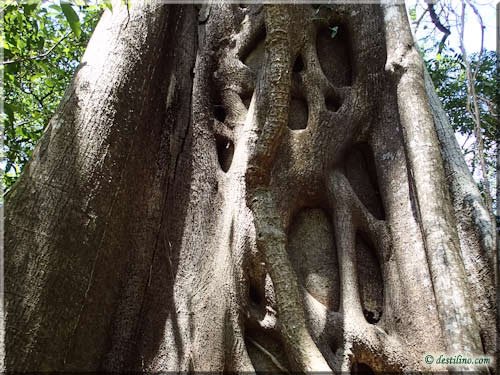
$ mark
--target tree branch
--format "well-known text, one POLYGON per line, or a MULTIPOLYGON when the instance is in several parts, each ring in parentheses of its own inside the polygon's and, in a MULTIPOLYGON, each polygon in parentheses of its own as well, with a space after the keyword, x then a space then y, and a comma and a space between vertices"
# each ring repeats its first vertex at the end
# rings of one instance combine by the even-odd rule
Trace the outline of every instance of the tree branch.
POLYGON ((69 36, 72 32, 71 30, 61 37, 48 51, 47 51, 41 54, 34 56, 17 59, 14 60, 4 61, 0 64, 5 65, 16 63, 32 60, 41 60, 46 59, 59 44, 69 36))
POLYGON ((428 8, 426 8, 418 19, 414 22, 415 26, 415 31, 417 30, 421 22, 425 15, 428 11, 428 8))
POLYGON ((444 44, 446 40, 450 34, 450 30, 443 25, 439 19, 438 15, 436 13, 434 8, 434 4, 430 3, 428 3, 428 8, 431 19, 433 23, 437 28, 439 30, 444 34, 442 39, 441 39, 438 52, 440 53, 442 50, 444 46, 444 44))
POLYGON ((478 19, 479 24, 481 28, 481 41, 479 53, 477 57, 477 65, 474 70, 472 75, 473 77, 474 83, 475 81, 478 73, 480 69, 480 67, 482 63, 481 58, 483 54, 484 46, 484 32, 485 28, 483 20, 479 12, 475 6, 476 5, 472 4, 470 0, 466 0, 466 2, 472 9, 478 19))
POLYGON ((484 153, 484 145, 481 122, 481 115, 479 109, 479 104, 475 86, 475 80, 476 76, 474 71, 472 70, 464 42, 465 22, 466 5, 469 3, 468 0, 462 0, 462 6, 460 18, 460 32, 459 39, 462 56, 465 66, 467 80, 467 95, 466 104, 467 110, 473 118, 474 124, 475 146, 477 153, 478 160, 481 173, 481 183, 483 184, 485 195, 484 193, 486 207, 491 216, 493 214, 492 207, 492 199, 484 153))

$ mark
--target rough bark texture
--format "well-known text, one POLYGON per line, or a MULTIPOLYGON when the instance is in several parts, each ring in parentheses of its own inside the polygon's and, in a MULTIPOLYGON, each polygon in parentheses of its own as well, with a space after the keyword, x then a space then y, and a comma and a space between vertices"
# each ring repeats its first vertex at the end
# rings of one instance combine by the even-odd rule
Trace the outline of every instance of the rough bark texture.
POLYGON ((112 368, 127 357, 136 336, 137 318, 141 313, 145 293, 151 276, 151 266, 156 247, 163 249, 164 239, 160 230, 166 202, 170 197, 176 173, 185 173, 179 160, 190 126, 191 72, 195 58, 195 10, 190 8, 157 6, 151 5, 132 12, 129 19, 126 10, 106 14, 99 24, 73 81, 23 175, 7 198, 5 251, 6 267, 5 271, 7 324, 6 337, 6 369, 24 371, 69 370, 112 368))
POLYGON ((338 5, 317 10, 307 5, 258 5, 214 4, 197 7, 151 4, 113 11, 102 18, 70 88, 25 172, 6 199, 6 369, 28 371, 286 371, 404 372, 430 369, 423 360, 424 353, 493 354, 495 349, 494 227, 469 174, 413 43, 403 7, 391 5, 338 5))

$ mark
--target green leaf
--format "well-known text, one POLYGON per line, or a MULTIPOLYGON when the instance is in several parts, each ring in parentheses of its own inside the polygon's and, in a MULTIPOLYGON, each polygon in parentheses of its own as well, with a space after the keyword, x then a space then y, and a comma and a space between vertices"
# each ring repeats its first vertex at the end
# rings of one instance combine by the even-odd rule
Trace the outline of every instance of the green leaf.
POLYGON ((19 63, 17 62, 9 64, 6 67, 6 72, 13 75, 14 74, 16 74, 19 70, 19 63))
POLYGON ((43 37, 39 37, 38 42, 37 40, 37 45, 38 49, 42 50, 45 44, 45 39, 43 37))
POLYGON ((19 37, 16 41, 16 45, 18 49, 22 51, 26 46, 26 41, 20 38, 19 37))
POLYGON ((409 9, 409 15, 412 22, 415 22, 417 18, 416 13, 416 7, 414 6, 409 9))
POLYGON ((56 4, 52 4, 48 6, 49 9, 58 13, 62 12, 61 6, 60 6, 56 4))
POLYGON ((44 77, 44 74, 40 73, 36 73, 29 78, 31 82, 35 83, 39 79, 44 77))
POLYGON ((111 0, 104 0, 102 4, 112 12, 113 11, 112 6, 111 0))
POLYGON ((4 111, 8 118, 8 119, 12 125, 14 121, 14 112, 13 108, 10 104, 6 103, 4 103, 4 111))
POLYGON ((77 14, 71 5, 67 3, 63 3, 61 2, 60 4, 62 11, 72 30, 76 37, 79 37, 81 33, 81 26, 79 18, 77 14))
POLYGON ((11 166, 9 175, 4 174, 2 179, 6 186, 10 186, 17 178, 29 158, 34 147, 53 114, 68 84, 96 24, 100 13, 106 7, 100 2, 91 1, 96 5, 83 6, 88 0, 0 0, 3 11, 3 32, 0 36, 0 47, 4 47, 4 61, 19 61, 0 66, 0 75, 3 75, 3 93, 4 107, 0 117, 0 124, 3 124, 4 136, 3 158, 11 166), (48 59, 29 59, 46 52, 55 45, 48 59), (81 33, 78 38, 74 37, 73 29, 81 27, 81 33), (70 38, 63 38, 68 31, 72 34, 70 38), (66 4, 61 7, 60 2, 66 4))
POLYGON ((31 1, 24 4, 23 5, 23 9, 24 13, 26 16, 30 16, 33 11, 34 10, 38 7, 39 3, 39 1, 31 1))

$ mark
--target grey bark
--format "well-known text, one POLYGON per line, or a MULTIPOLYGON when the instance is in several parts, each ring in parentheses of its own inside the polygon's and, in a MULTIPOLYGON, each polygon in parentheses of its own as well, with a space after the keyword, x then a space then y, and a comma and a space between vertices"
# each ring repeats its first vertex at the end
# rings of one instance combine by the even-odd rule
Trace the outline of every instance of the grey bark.
POLYGON ((423 69, 411 41, 398 37, 410 35, 401 7, 338 5, 317 11, 310 6, 212 4, 201 7, 151 4, 113 11, 101 19, 73 82, 25 172, 6 200, 6 371, 41 371, 361 371, 368 368, 376 372, 430 370, 423 360, 424 353, 494 353, 493 271, 495 232, 452 140, 453 136, 429 85, 425 86, 423 69), (339 26, 335 39, 328 28, 339 26))
POLYGON ((425 80, 426 90, 432 110, 437 133, 444 162, 446 177, 450 182, 449 187, 451 193, 461 247, 460 253, 463 260, 473 303, 477 318, 481 327, 480 333, 483 344, 489 350, 495 350, 495 335, 491 328, 495 321, 496 290, 495 266, 497 255, 495 244, 495 223, 491 222, 489 213, 484 205, 482 196, 464 160, 450 124, 442 108, 429 75, 426 73, 425 80))
POLYGON ((163 238, 159 236, 164 211, 161 207, 171 198, 174 175, 181 172, 180 152, 190 126, 190 114, 187 107, 179 107, 180 103, 189 103, 191 91, 190 70, 195 66, 194 9, 151 5, 132 11, 129 18, 125 9, 104 15, 98 26, 69 89, 19 181, 6 198, 5 278, 6 330, 6 369, 18 371, 79 370, 93 371, 102 368, 112 368, 126 357, 137 331, 136 322, 150 277, 150 265, 157 247, 163 246, 163 238))
POLYGON ((396 76, 398 106, 405 143, 405 147, 409 161, 410 175, 416 190, 416 210, 424 237, 424 243, 441 324, 448 350, 452 352, 463 351, 481 353, 482 347, 478 324, 476 320, 466 282, 464 265, 460 252, 460 245, 448 189, 434 122, 425 89, 423 63, 413 43, 412 36, 407 27, 406 14, 401 7, 390 5, 384 7, 386 27, 386 39, 389 51, 386 68, 396 76), (452 290, 453 296, 449 297, 452 290))

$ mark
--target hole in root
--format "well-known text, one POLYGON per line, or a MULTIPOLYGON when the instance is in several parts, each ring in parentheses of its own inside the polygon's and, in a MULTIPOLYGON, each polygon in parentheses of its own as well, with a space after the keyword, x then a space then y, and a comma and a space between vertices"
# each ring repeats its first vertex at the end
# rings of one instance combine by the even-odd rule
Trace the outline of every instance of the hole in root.
POLYGON ((364 363, 358 363, 356 362, 352 364, 351 374, 373 375, 375 375, 374 371, 371 368, 371 367, 364 363))
POLYGON ((350 86, 352 82, 351 44, 347 29, 342 25, 332 25, 331 27, 318 30, 316 45, 319 59, 321 67, 325 75, 332 84, 336 86, 350 86))
POLYGON ((379 319, 374 315, 377 314, 373 312, 365 309, 363 309, 363 312, 364 316, 368 323, 372 324, 376 324, 377 323, 379 319))
POLYGON ((219 104, 215 104, 213 108, 213 112, 214 116, 218 121, 223 122, 225 121, 226 117, 226 111, 223 105, 219 104))
POLYGON ((385 219, 385 214, 377 177, 376 165, 371 148, 368 143, 359 143, 352 147, 345 160, 345 169, 346 175, 350 182, 357 196, 370 212, 378 219, 385 219))
POLYGON ((232 141, 226 137, 218 135, 216 137, 216 143, 218 159, 221 168, 224 172, 228 171, 231 165, 233 157, 234 151, 234 145, 232 141))
POLYGON ((263 291, 259 290, 259 288, 255 285, 251 283, 249 287, 249 300, 257 305, 261 305, 261 304, 264 300, 263 291))
POLYGON ((381 319, 383 310, 383 295, 384 295, 382 274, 379 262, 373 246, 367 241, 361 233, 356 234, 356 254, 358 281, 361 304, 364 316, 367 322, 371 324, 376 324, 381 319))
POLYGON ((247 93, 249 94, 244 94, 240 97, 242 102, 248 111, 250 105, 253 93, 247 93))
POLYGON ((297 72, 296 73, 303 71, 304 67, 304 63, 301 55, 298 55, 293 66, 293 72, 297 72))
POLYGON ((325 105, 328 110, 332 112, 336 112, 340 108, 341 104, 340 100, 337 98, 331 95, 325 97, 325 105))

